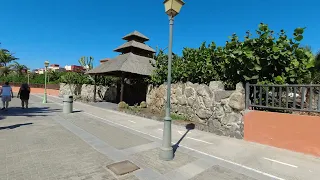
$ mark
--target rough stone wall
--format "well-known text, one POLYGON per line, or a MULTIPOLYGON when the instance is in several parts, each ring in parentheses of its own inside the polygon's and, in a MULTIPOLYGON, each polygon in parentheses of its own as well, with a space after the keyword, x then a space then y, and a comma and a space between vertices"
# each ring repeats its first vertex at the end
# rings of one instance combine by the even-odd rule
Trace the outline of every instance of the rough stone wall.
MULTIPOLYGON (((74 99, 76 100, 80 100, 89 102, 93 101, 94 95, 94 85, 90 85, 84 84, 82 85, 68 84, 61 83, 60 86, 59 94, 60 96, 67 95, 74 95, 74 99)), ((116 87, 98 86, 96 88, 96 100, 98 101, 102 101, 104 100, 112 102, 116 101, 117 91, 116 92, 116 87)))
MULTIPOLYGON (((185 83, 172 84, 171 89, 171 104, 172 112, 178 114, 186 116, 192 121, 197 123, 199 129, 217 134, 231 137, 235 137, 239 139, 243 139, 243 119, 242 119, 245 107, 245 91, 243 86, 240 82, 236 87, 236 90, 232 91, 226 91, 222 82, 218 81, 212 81, 209 86, 202 84, 194 84, 189 82, 185 83)), ((147 104, 149 108, 156 111, 160 111, 164 108, 166 101, 166 85, 162 85, 158 87, 149 86, 147 96, 147 104)))

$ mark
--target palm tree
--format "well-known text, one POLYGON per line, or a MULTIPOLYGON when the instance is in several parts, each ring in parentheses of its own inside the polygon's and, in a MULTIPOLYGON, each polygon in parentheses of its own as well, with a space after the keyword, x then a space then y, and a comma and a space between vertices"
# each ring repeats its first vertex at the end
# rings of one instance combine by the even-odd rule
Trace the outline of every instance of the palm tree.
POLYGON ((0 74, 1 76, 5 76, 9 75, 11 71, 10 67, 4 66, 2 67, 0 67, 0 74))
POLYGON ((5 49, 0 49, 0 65, 3 66, 7 66, 7 64, 13 61, 18 60, 18 58, 17 58, 9 51, 5 49))
POLYGON ((18 76, 22 75, 24 73, 22 72, 28 69, 25 65, 23 65, 21 64, 16 61, 15 60, 13 64, 10 64, 10 68, 17 72, 18 76))

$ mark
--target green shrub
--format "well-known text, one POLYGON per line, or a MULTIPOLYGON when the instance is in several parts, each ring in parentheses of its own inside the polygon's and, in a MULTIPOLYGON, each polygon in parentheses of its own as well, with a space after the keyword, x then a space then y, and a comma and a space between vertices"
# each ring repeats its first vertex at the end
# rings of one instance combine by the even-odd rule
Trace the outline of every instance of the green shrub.
POLYGON ((122 109, 126 109, 130 106, 128 104, 122 101, 123 102, 121 102, 118 104, 118 108, 122 109))
POLYGON ((144 101, 143 100, 140 104, 140 108, 147 108, 147 103, 144 101))
MULTIPOLYGON (((183 82, 189 81, 195 83, 202 83, 207 84, 211 81, 220 80, 226 83, 227 87, 235 87, 236 83, 240 82, 261 83, 275 83, 280 84, 309 83, 311 78, 311 71, 314 65, 314 58, 311 51, 300 46, 301 42, 303 38, 304 28, 299 28, 295 29, 292 38, 288 37, 283 29, 277 35, 265 24, 261 23, 256 31, 255 37, 248 31, 242 42, 235 33, 231 36, 224 46, 216 47, 214 42, 208 45, 204 43, 198 48, 184 48, 181 58, 174 54, 172 64, 172 83, 183 82)), ((153 84, 160 85, 167 81, 167 56, 163 51, 159 51, 155 56, 155 69, 150 80, 153 84)))

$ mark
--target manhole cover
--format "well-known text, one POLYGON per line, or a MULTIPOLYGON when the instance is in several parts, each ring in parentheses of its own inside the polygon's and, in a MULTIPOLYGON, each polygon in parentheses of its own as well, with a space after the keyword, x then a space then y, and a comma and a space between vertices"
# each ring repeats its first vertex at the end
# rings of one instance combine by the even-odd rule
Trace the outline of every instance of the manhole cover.
POLYGON ((139 169, 140 169, 140 168, 131 162, 127 160, 126 160, 124 161, 123 161, 115 163, 108 165, 107 166, 108 169, 110 170, 115 174, 119 176, 120 175, 122 175, 130 173, 139 169))

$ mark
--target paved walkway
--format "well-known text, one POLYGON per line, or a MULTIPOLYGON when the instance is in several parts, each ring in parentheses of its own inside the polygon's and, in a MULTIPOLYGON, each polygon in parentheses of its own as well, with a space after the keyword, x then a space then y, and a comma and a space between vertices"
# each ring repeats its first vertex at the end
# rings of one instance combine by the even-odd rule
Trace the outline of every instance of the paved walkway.
MULTIPOLYGON (((0 146, 5 148, 0 148, 0 179, 28 179, 32 180, 41 179, 128 179, 132 180, 145 179, 157 180, 166 179, 185 179, 204 180, 213 178, 219 180, 239 179, 243 180, 284 179, 318 179, 320 172, 316 171, 319 167, 320 159, 314 157, 288 151, 219 136, 195 130, 190 131, 182 141, 173 161, 163 162, 158 157, 162 133, 162 123, 144 118, 129 115, 77 102, 74 105, 77 112, 67 115, 61 112, 61 99, 50 95, 48 104, 42 104, 40 96, 34 95, 31 100, 30 109, 11 108, 8 112, 0 112, 0 146), (123 160, 129 160, 141 168, 140 169, 124 176, 117 176, 107 169, 106 166, 123 160)), ((173 125, 173 143, 177 143, 186 131, 185 128, 173 125)), ((16 98, 13 102, 13 106, 18 106, 19 102, 16 98)))

